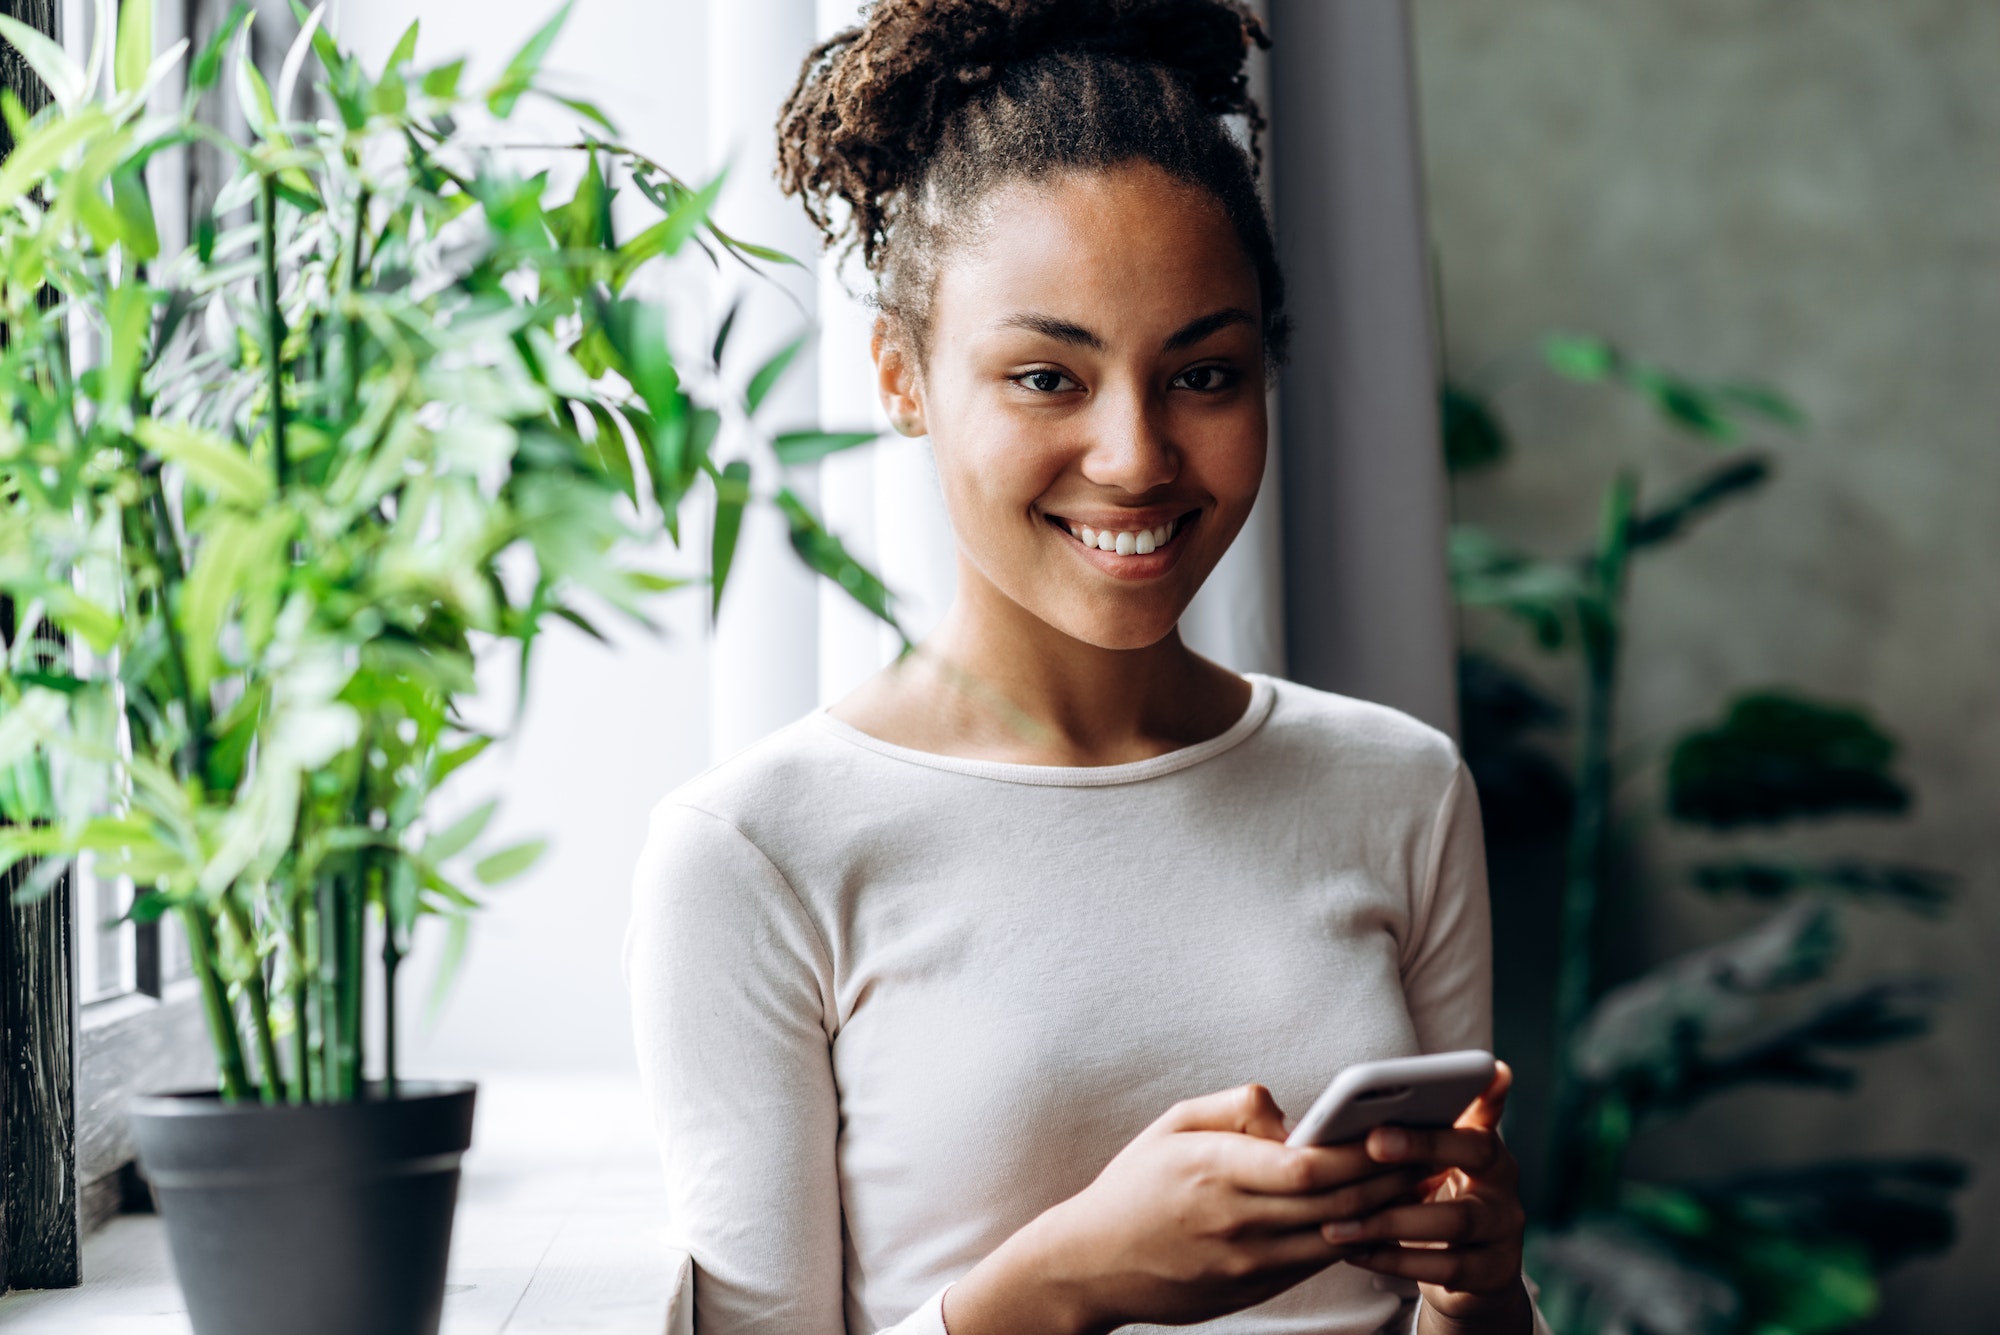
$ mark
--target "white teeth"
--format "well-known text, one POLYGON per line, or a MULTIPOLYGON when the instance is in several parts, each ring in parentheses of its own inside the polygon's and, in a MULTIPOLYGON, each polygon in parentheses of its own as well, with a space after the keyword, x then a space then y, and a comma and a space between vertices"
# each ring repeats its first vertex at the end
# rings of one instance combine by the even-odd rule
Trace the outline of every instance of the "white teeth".
POLYGON ((1153 528, 1119 532, 1094 529, 1090 526, 1064 521, 1067 531, 1085 546, 1123 556, 1149 554, 1165 546, 1175 533, 1178 521, 1171 521, 1153 528))

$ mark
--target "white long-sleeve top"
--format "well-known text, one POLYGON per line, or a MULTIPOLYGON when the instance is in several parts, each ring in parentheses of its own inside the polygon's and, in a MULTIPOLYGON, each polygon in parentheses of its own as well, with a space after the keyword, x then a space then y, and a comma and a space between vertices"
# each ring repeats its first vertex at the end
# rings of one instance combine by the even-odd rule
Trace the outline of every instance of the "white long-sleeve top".
MULTIPOLYGON (((891 745, 817 712, 692 781, 654 810, 624 949, 642 1070, 661 1139, 674 1242, 692 1254, 700 1335, 942 1334, 941 1291, 1041 1211, 1083 1189, 1118 1150, 1177 1100, 1257 1081, 1296 1118, 1338 1069, 1357 1061, 1490 1044, 1489 912, 1476 795, 1450 739, 1398 711, 1255 676, 1242 720, 1212 740, 1142 762, 1091 768, 1027 766, 946 757, 891 745)), ((1407 1300, 1368 1273, 1338 1264, 1273 1300, 1195 1330, 1363 1335, 1408 1318, 1407 1300)))

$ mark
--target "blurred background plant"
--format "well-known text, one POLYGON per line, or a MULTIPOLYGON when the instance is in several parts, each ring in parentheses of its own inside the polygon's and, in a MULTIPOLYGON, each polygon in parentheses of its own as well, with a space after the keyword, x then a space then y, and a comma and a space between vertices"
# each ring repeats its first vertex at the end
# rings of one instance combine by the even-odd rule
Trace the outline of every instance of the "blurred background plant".
MULTIPOLYGON (((1632 563, 1687 537, 1713 509, 1750 497, 1773 476, 1772 452, 1745 442, 1805 425, 1793 403, 1764 385, 1696 380, 1638 360, 1602 338, 1561 334, 1443 389, 1444 450, 1454 476, 1503 464, 1513 448, 1495 398, 1519 376, 1535 371, 1634 395, 1668 428, 1721 454, 1655 503, 1644 500, 1638 472, 1620 469, 1603 488, 1596 535, 1570 558, 1545 559, 1471 523, 1453 525, 1450 554, 1455 597, 1471 614, 1460 676, 1465 743, 1502 868, 1524 843, 1562 851, 1525 864, 1562 872, 1551 930, 1558 940, 1548 1045, 1553 1096, 1528 1131, 1536 1225, 1530 1264, 1557 1332, 1812 1334, 1855 1326, 1879 1307, 1879 1274, 1907 1257, 1948 1248, 1954 1235, 1951 1195, 1967 1180, 1964 1165, 1938 1154, 1822 1162, 1671 1184, 1638 1179, 1626 1165, 1633 1138, 1725 1092, 1763 1083, 1845 1091, 1859 1078, 1843 1055, 1923 1035, 1944 989, 1937 978, 1903 973, 1848 981, 1833 976, 1850 905, 1937 917, 1947 909, 1954 880, 1935 869, 1861 857, 1740 856, 1732 840, 1675 873, 1701 893, 1771 906, 1755 928, 1622 981, 1608 977, 1605 915, 1637 880, 1621 859, 1620 819, 1663 819, 1712 837, 1846 815, 1899 816, 1913 797, 1893 768, 1896 745, 1863 708, 1768 687, 1738 695, 1710 722, 1671 741, 1621 745, 1617 725, 1632 563), (1536 665, 1505 662, 1522 642, 1571 666, 1577 699, 1566 709, 1537 683, 1536 665), (1619 789, 1646 768, 1658 769, 1664 810, 1640 812, 1619 789), (1573 758, 1566 764, 1548 748, 1567 728, 1573 758)), ((1503 876, 1496 878, 1498 913, 1514 913, 1503 876)))
MULTIPOLYGON (((361 1097, 370 1063, 394 1086, 400 966, 420 917, 448 924, 445 981, 482 886, 510 880, 534 862, 538 841, 485 849, 490 801, 439 828, 429 813, 438 786, 495 740, 463 713, 479 653, 513 651, 524 687, 538 637, 556 620, 598 638, 595 616, 647 621, 649 599, 701 577, 639 567, 637 541, 705 498, 712 600, 721 599, 746 504, 775 503, 800 557, 893 625, 887 594, 794 494, 711 452, 724 418, 753 419, 801 343, 737 376, 725 317, 694 359, 674 353, 658 270, 693 247, 718 263, 787 264, 786 256, 734 239, 708 219, 721 179, 694 188, 627 146, 597 107, 548 87, 539 70, 568 9, 534 34, 489 87, 463 87, 464 63, 416 64, 416 23, 374 73, 337 45, 319 9, 306 13, 273 87, 250 58, 244 4, 193 57, 178 114, 148 114, 148 94, 188 45, 154 56, 152 0, 104 1, 87 63, 10 18, 0 28, 51 95, 38 111, 0 91, 13 148, 0 172, 0 588, 7 612, 0 694, 0 869, 32 862, 21 897, 41 896, 81 857, 97 877, 130 877, 135 918, 176 917, 184 928, 215 1044, 224 1098, 324 1102, 361 1097), (235 167, 185 252, 163 255, 142 169, 152 154, 190 142, 213 146, 235 167), (513 170, 490 136, 527 96, 552 97, 580 118, 573 188, 513 170), (250 124, 242 143, 202 121, 200 99, 226 75, 250 124), (380 1054, 362 1034, 370 922, 380 934, 380 1054), (614 234, 612 200, 629 189, 658 215, 628 237, 614 234), (325 118, 291 113, 311 79, 325 118)), ((772 440, 780 463, 806 461, 873 436, 802 429, 772 440)))

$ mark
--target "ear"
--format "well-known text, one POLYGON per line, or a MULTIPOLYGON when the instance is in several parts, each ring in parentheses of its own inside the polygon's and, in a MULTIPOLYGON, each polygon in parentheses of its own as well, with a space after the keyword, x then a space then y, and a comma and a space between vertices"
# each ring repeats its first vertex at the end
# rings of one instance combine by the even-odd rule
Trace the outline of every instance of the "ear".
POLYGON ((876 319, 870 346, 876 369, 879 395, 885 412, 894 430, 908 438, 928 435, 918 363, 906 340, 885 315, 876 319))

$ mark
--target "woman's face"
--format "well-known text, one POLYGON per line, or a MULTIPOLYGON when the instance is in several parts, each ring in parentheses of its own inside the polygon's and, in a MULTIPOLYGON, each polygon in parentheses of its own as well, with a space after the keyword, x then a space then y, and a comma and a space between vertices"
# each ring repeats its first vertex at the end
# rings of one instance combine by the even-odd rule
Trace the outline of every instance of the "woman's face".
POLYGON ((944 254, 933 293, 930 354, 920 370, 890 341, 877 340, 885 403, 901 431, 928 435, 959 547, 960 597, 1006 614, 1018 608, 1075 640, 1110 649, 1144 648, 1167 635, 1242 526, 1262 481, 1267 437, 1261 315, 1257 276, 1219 202, 1147 163, 1003 187, 988 198, 981 236, 944 254))

